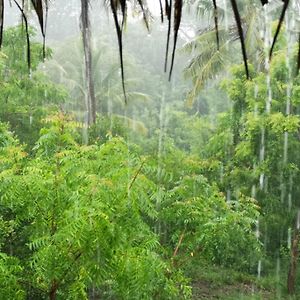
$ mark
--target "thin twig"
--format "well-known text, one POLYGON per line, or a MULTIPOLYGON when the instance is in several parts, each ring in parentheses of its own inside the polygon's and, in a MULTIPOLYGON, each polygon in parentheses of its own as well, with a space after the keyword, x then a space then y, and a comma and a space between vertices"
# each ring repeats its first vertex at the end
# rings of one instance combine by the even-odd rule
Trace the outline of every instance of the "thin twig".
POLYGON ((145 161, 143 161, 136 173, 133 178, 129 185, 128 189, 129 191, 132 187, 137 178, 137 177, 141 171, 145 163, 145 161))
POLYGON ((173 254, 173 258, 176 257, 176 256, 181 245, 186 231, 186 228, 185 228, 180 236, 178 243, 175 249, 173 254))

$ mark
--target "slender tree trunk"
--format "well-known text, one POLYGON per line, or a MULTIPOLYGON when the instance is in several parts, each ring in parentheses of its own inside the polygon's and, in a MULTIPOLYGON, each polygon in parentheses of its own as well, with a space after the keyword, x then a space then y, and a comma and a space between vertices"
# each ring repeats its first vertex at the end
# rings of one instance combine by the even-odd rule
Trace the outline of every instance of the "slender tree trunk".
POLYGON ((295 286, 296 280, 297 268, 299 252, 298 248, 299 244, 300 234, 298 223, 298 220, 296 226, 295 231, 292 242, 291 250, 290 265, 288 275, 287 286, 289 295, 290 294, 294 294, 295 292, 295 286))
POLYGON ((84 51, 85 69, 85 77, 87 92, 87 98, 88 122, 90 124, 94 124, 96 121, 96 101, 94 85, 92 67, 93 69, 92 60, 91 34, 91 31, 89 17, 89 0, 81 0, 81 28, 83 44, 84 51))
POLYGON ((52 284, 51 285, 51 289, 49 293, 49 299, 51 300, 55 300, 56 298, 57 293, 58 285, 56 281, 57 280, 53 280, 52 284))

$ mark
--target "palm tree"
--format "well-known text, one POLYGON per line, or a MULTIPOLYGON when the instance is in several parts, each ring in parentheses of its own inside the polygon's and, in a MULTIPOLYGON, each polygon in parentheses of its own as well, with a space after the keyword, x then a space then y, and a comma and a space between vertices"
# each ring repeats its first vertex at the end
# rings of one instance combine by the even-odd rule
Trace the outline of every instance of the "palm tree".
POLYGON ((85 72, 85 83, 87 92, 86 95, 86 104, 88 115, 88 124, 95 124, 96 120, 96 98, 95 94, 94 83, 92 74, 93 72, 93 68, 91 38, 91 32, 89 16, 89 4, 90 6, 89 0, 81 0, 81 29, 83 45, 84 52, 85 72))
MULTIPOLYGON (((204 87, 204 84, 210 80, 214 80, 218 75, 223 73, 229 65, 235 63, 242 58, 238 55, 232 55, 232 53, 239 53, 238 48, 238 44, 239 38, 236 25, 233 21, 228 24, 229 17, 233 18, 232 14, 229 16, 225 16, 227 10, 223 7, 219 7, 219 14, 223 18, 219 18, 217 44, 216 41, 216 27, 208 27, 201 30, 193 40, 185 44, 182 50, 192 56, 184 72, 185 77, 191 79, 193 83, 193 87, 188 96, 188 103, 192 103, 194 99, 204 87)), ((259 35, 260 23, 257 21, 259 12, 255 6, 244 4, 244 10, 247 11, 246 16, 243 20, 243 27, 245 29, 245 41, 248 51, 247 61, 253 62, 262 51, 263 44, 259 35)), ((200 17, 213 16, 212 11, 215 8, 210 5, 210 2, 206 2, 206 6, 196 3, 196 10, 200 17)))
MULTIPOLYGON (((143 82, 139 82, 144 75, 142 67, 136 64, 131 55, 126 55, 126 64, 129 70, 132 75, 126 77, 125 83, 128 88, 127 91, 128 104, 125 106, 123 94, 119 79, 119 73, 120 67, 118 62, 114 62, 118 54, 117 49, 113 49, 106 35, 100 41, 94 41, 95 45, 91 52, 93 59, 93 67, 91 75, 91 79, 94 84, 94 92, 97 110, 103 117, 110 117, 120 120, 126 127, 133 128, 137 127, 142 128, 146 131, 146 128, 142 126, 140 121, 134 119, 133 114, 129 109, 140 107, 145 108, 146 103, 152 103, 151 107, 153 107, 152 96, 136 91, 136 86, 140 86, 143 82), (126 110, 127 114, 123 115, 126 110)), ((76 114, 78 120, 85 121, 86 117, 82 115, 82 111, 86 111, 86 103, 82 100, 87 98, 88 91, 85 87, 86 78, 85 67, 82 63, 82 58, 84 54, 83 44, 77 39, 65 43, 56 51, 52 59, 47 62, 48 76, 57 84, 63 85, 68 91, 70 96, 70 101, 66 103, 64 109, 76 114)))
MULTIPOLYGON (((259 5, 255 5, 241 1, 237 2, 239 9, 243 17, 239 17, 243 32, 242 38, 244 51, 242 51, 243 57, 239 56, 238 41, 242 39, 238 27, 240 26, 234 20, 236 17, 234 11, 227 10, 225 5, 230 1, 224 0, 218 7, 220 17, 218 26, 205 28, 199 32, 195 39, 185 45, 183 50, 193 56, 185 70, 185 77, 192 79, 193 87, 188 96, 188 102, 191 103, 198 94, 208 80, 214 80, 218 75, 223 73, 232 64, 244 60, 247 78, 249 76, 248 63, 254 65, 256 70, 261 70, 265 69, 265 62, 268 61, 274 51, 274 46, 277 41, 282 19, 283 11, 281 15, 272 44, 265 46, 264 39, 261 34, 262 30, 266 25, 265 16, 266 12, 262 12, 259 5), (216 30, 218 30, 218 43, 215 43, 216 30), (223 16, 227 13, 227 17, 223 16)), ((192 2, 197 12, 202 17, 215 15, 211 12, 215 10, 209 1, 196 0, 192 2)), ((276 16, 281 6, 278 0, 264 8, 276 16)))
MULTIPOLYGON (((197 2, 201 4, 206 3, 210 4, 214 11, 215 26, 217 33, 217 43, 219 43, 218 22, 218 9, 216 0, 164 0, 164 7, 162 4, 163 0, 157 0, 157 2, 160 6, 161 10, 161 18, 163 22, 163 15, 166 15, 169 24, 166 61, 167 62, 168 53, 171 30, 171 23, 173 23, 173 28, 174 42, 171 57, 171 61, 169 77, 171 76, 173 67, 178 33, 180 27, 182 14, 182 10, 184 2, 197 2)), ((112 13, 118 38, 121 72, 124 95, 125 93, 124 75, 123 54, 123 30, 126 22, 127 11, 129 3, 139 6, 144 17, 146 24, 148 24, 147 17, 147 0, 101 0, 107 5, 112 13)), ((248 64, 248 58, 246 50, 245 39, 239 5, 238 4, 242 1, 230 0, 230 5, 232 9, 241 46, 242 54, 247 77, 249 77, 248 64)), ((38 18, 42 34, 45 38, 46 26, 45 21, 47 13, 48 4, 49 0, 27 0, 33 4, 33 8, 38 18)), ((289 0, 282 0, 283 4, 279 21, 274 37, 270 51, 270 58, 271 58, 285 15, 291 1, 289 0)), ((0 47, 1 45, 4 22, 3 16, 4 8, 4 1, 0 0, 0 47)), ((24 0, 13 0, 20 10, 26 26, 27 23, 27 16, 23 8, 24 0)), ((88 1, 81 0, 83 12, 82 18, 88 16, 88 1)), ((263 13, 264 9, 263 6, 273 4, 268 0, 260 0, 261 5, 259 11, 263 13)), ((30 63, 30 44, 28 39, 28 60, 30 63)), ((255 5, 258 0, 252 0, 251 5, 255 5)), ((86 59, 89 56, 87 51, 86 59)), ((299 62, 300 60, 300 50, 299 52, 299 62)), ((86 17, 85 21, 89 20, 86 17)), ((298 65, 300 68, 300 63, 298 65)))

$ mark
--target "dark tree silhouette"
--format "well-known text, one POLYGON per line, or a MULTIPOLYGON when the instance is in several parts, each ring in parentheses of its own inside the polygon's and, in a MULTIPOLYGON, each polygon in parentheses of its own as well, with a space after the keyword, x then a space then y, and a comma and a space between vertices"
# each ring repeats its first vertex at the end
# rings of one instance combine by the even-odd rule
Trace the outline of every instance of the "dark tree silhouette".
POLYGON ((85 72, 86 96, 86 104, 88 115, 88 124, 94 124, 96 121, 96 100, 95 93, 93 75, 92 77, 93 71, 92 53, 91 38, 91 32, 89 16, 89 4, 90 6, 89 0, 81 0, 81 29, 83 45, 84 52, 85 72))
MULTIPOLYGON (((123 35, 122 35, 125 24, 128 2, 138 4, 144 16, 144 19, 147 25, 147 15, 146 10, 147 4, 147 0, 97 0, 99 1, 103 1, 111 11, 113 16, 118 39, 121 71, 122 82, 125 98, 126 101, 124 77, 123 50, 123 35)), ((165 61, 165 71, 167 71, 166 65, 167 66, 170 35, 171 33, 171 23, 173 23, 173 29, 174 41, 173 50, 171 54, 172 59, 170 69, 169 78, 171 78, 172 70, 173 68, 177 37, 180 27, 182 12, 184 1, 180 0, 165 0, 165 4, 163 8, 162 0, 157 0, 161 10, 161 20, 164 21, 163 15, 166 15, 169 26, 168 34, 167 51, 165 61)), ((230 0, 230 1, 235 18, 241 44, 246 74, 249 78, 248 65, 243 30, 241 26, 241 16, 237 5, 236 0, 230 0)), ((32 2, 36 14, 38 18, 43 36, 45 37, 46 27, 45 17, 47 10, 49 0, 26 0, 32 2)), ((289 0, 282 0, 283 4, 282 11, 272 44, 269 57, 271 60, 274 47, 277 41, 277 38, 280 32, 285 15, 290 2, 289 0)), ((0 44, 2 40, 3 20, 3 15, 4 7, 3 0, 0 0, 0 44)), ((211 0, 215 11, 215 26, 218 30, 217 3, 215 0, 211 0)), ((269 0, 261 0, 262 8, 270 2, 269 0)), ((80 2, 88 7, 88 1, 83 0, 80 2)), ((13 1, 21 7, 24 1, 20 5, 17 0, 13 1)), ((26 18, 26 14, 22 14, 24 22, 26 18)), ((219 34, 217 31, 217 40, 219 40, 219 34)))

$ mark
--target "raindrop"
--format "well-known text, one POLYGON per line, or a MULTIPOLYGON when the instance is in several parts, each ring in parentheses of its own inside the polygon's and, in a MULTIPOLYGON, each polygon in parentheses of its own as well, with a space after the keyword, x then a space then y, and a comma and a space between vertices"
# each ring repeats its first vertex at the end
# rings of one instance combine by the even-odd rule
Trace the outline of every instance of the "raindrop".
POLYGON ((259 239, 260 235, 259 220, 257 220, 256 223, 256 229, 255 234, 257 239, 259 239))
POLYGON ((225 0, 223 0, 224 12, 224 17, 225 29, 227 33, 229 28, 228 16, 228 12, 227 1, 225 0))
POLYGON ((300 228, 300 209, 298 210, 297 219, 297 230, 299 230, 300 228))
MULTIPOLYGON (((280 272, 281 268, 280 259, 281 258, 277 257, 276 262, 276 280, 279 285, 280 282, 280 272)), ((278 284, 277 288, 278 286, 278 290, 277 293, 280 294, 280 289, 278 284)))
POLYGON ((259 181, 260 185, 260 189, 263 190, 264 186, 264 176, 265 176, 263 172, 261 175, 260 173, 259 181))
POLYGON ((284 146, 283 157, 283 161, 285 165, 287 163, 288 155, 288 132, 284 132, 284 146))
MULTIPOLYGON (((266 128, 262 127, 261 132, 261 140, 260 147, 259 160, 261 164, 264 161, 265 157, 265 129, 266 128)), ((261 173, 259 178, 260 188, 262 191, 264 187, 264 180, 265 176, 264 173, 261 173)))
POLYGON ((263 162, 265 158, 265 130, 264 126, 261 130, 261 140, 260 155, 260 162, 263 162))
POLYGON ((223 164, 221 164, 220 169, 220 183, 222 184, 224 181, 224 168, 223 164))
POLYGON ((257 117, 258 115, 258 105, 256 102, 254 108, 254 114, 253 112, 254 117, 257 117))
POLYGON ((290 191, 288 194, 288 207, 289 213, 291 211, 292 205, 292 195, 290 191))
POLYGON ((291 249, 291 228, 288 228, 288 233, 287 248, 290 249, 291 249))
POLYGON ((256 186, 254 185, 252 185, 251 192, 251 197, 255 199, 256 197, 256 186))
POLYGON ((229 202, 231 201, 231 192, 228 188, 226 195, 226 199, 228 203, 229 202))
POLYGON ((89 113, 87 110, 84 115, 84 120, 82 128, 82 137, 83 143, 87 145, 88 143, 89 138, 88 137, 88 125, 89 113))
POLYGON ((257 276, 259 280, 261 277, 262 263, 262 262, 260 259, 258 262, 257 272, 257 276))
POLYGON ((265 67, 267 72, 266 79, 267 90, 266 107, 266 111, 268 115, 271 111, 272 94, 271 85, 270 67, 269 56, 269 51, 271 43, 271 33, 270 22, 268 12, 268 5, 265 5, 264 8, 265 25, 264 40, 265 63, 265 67))

